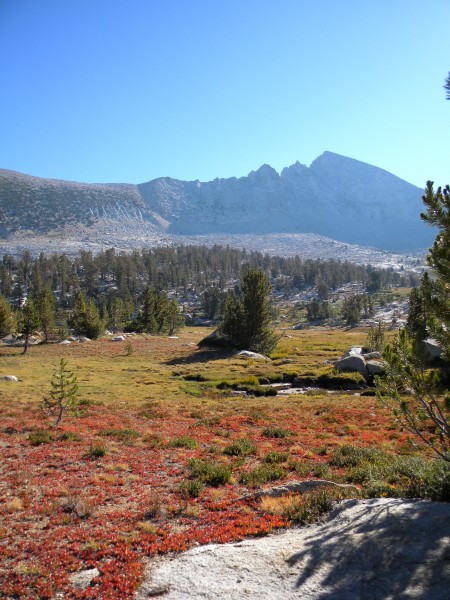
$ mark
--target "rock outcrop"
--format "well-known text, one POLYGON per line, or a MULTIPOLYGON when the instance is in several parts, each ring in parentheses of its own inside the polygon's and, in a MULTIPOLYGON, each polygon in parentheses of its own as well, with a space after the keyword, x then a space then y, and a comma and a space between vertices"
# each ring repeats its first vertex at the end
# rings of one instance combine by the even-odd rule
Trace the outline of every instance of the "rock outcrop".
POLYGON ((443 350, 437 341, 433 338, 428 338, 424 340, 424 348, 425 352, 429 355, 430 359, 433 360, 441 357, 443 350))
POLYGON ((346 351, 341 359, 337 360, 334 364, 335 369, 340 372, 359 372, 366 380, 370 380, 376 375, 381 375, 384 373, 385 367, 384 363, 380 360, 375 360, 381 358, 381 354, 378 352, 365 352, 363 347, 351 347, 346 351))
POLYGON ((324 524, 290 530, 263 538, 246 540, 231 544, 199 546, 174 558, 150 560, 146 578, 136 596, 138 600, 160 595, 166 600, 214 600, 218 598, 264 600, 384 600, 389 599, 448 600, 450 585, 449 545, 450 535, 450 504, 421 501, 406 501, 382 498, 362 501, 350 500, 339 505, 324 524))

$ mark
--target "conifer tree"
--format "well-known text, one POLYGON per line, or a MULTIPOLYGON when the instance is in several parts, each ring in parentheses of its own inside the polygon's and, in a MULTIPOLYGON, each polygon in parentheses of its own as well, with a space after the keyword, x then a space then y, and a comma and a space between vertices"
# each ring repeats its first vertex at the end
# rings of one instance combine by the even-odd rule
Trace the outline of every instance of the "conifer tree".
POLYGON ((450 235, 450 186, 447 185, 443 190, 440 186, 435 193, 433 187, 433 182, 428 181, 425 190, 425 194, 422 198, 426 208, 426 212, 421 214, 421 218, 431 226, 437 227, 439 231, 426 259, 435 277, 425 277, 422 286, 426 304, 429 310, 429 327, 432 334, 440 343, 446 356, 450 361, 450 235))
POLYGON ((144 296, 142 308, 136 324, 136 330, 141 332, 148 333, 155 333, 157 329, 157 324, 155 316, 155 294, 148 286, 144 292, 144 296))
POLYGON ((40 288, 37 292, 35 298, 35 304, 41 325, 42 330, 44 334, 45 342, 48 342, 49 337, 55 328, 55 303, 53 294, 49 288, 40 288))
POLYGON ((184 319, 180 312, 180 308, 177 301, 174 297, 170 302, 168 308, 167 315, 168 335, 172 335, 177 332, 184 323, 184 319))
POLYGON ((411 340, 417 351, 421 352, 423 348, 423 342, 428 337, 427 328, 427 312, 428 312, 426 304, 426 289, 428 286, 428 276, 426 273, 423 278, 420 286, 412 289, 409 298, 409 308, 406 329, 411 340))
POLYGON ((242 328, 244 320, 243 305, 235 296, 236 295, 230 293, 227 297, 225 303, 223 319, 220 329, 221 333, 230 339, 231 342, 237 345, 240 345, 240 337, 242 333, 242 328))
POLYGON ((232 339, 238 347, 261 353, 269 353, 276 347, 277 339, 270 326, 272 320, 269 295, 271 290, 270 282, 262 270, 250 269, 243 275, 241 288, 243 297, 233 299, 230 295, 225 305, 224 318, 221 328, 221 332, 232 339))
POLYGON ((64 358, 60 358, 59 367, 53 374, 51 385, 50 397, 44 397, 42 404, 43 411, 49 414, 56 414, 55 428, 60 423, 64 410, 68 410, 77 415, 79 404, 77 377, 67 369, 67 363, 64 358))
POLYGON ((441 458, 450 462, 450 398, 447 393, 443 393, 437 372, 429 370, 424 361, 424 356, 416 337, 423 334, 423 330, 426 326, 442 346, 444 359, 450 360, 450 188, 433 190, 433 183, 429 181, 425 189, 425 194, 422 198, 426 206, 426 212, 421 215, 422 219, 432 226, 437 226, 439 231, 427 259, 434 277, 424 277, 419 293, 422 297, 418 299, 426 308, 426 323, 418 321, 401 332, 394 344, 386 346, 384 357, 387 364, 386 377, 377 380, 377 394, 381 401, 391 409, 399 422, 405 429, 415 434, 441 458))
POLYGON ((9 303, 4 296, 0 294, 0 338, 4 337, 11 333, 13 328, 13 322, 10 304, 9 303))
POLYGON ((31 299, 27 299, 26 303, 21 312, 20 319, 19 330, 21 334, 25 336, 25 340, 23 354, 26 354, 29 344, 29 338, 39 326, 40 322, 39 317, 34 304, 31 299))
POLYGON ((87 301, 83 293, 79 293, 75 302, 71 323, 77 335, 82 335, 92 339, 98 338, 104 332, 104 325, 100 318, 98 310, 93 299, 87 301))

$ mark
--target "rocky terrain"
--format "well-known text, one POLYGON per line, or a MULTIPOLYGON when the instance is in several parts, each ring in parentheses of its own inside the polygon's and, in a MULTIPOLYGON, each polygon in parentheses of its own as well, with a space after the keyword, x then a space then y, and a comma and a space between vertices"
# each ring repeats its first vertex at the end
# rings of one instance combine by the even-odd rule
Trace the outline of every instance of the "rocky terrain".
POLYGON ((112 246, 118 251, 130 251, 135 248, 184 245, 203 245, 211 247, 217 244, 237 248, 257 251, 274 256, 299 256, 303 259, 333 259, 352 262, 356 264, 370 264, 378 267, 421 272, 424 267, 424 258, 426 250, 398 253, 390 252, 372 247, 344 243, 316 234, 288 234, 284 233, 262 234, 245 234, 173 235, 146 228, 145 224, 125 219, 120 223, 107 219, 101 219, 93 226, 66 226, 62 232, 53 232, 49 234, 37 234, 31 231, 19 231, 6 238, 0 238, 0 254, 10 254, 14 256, 20 256, 24 250, 29 250, 35 256, 40 253, 63 252, 70 256, 78 254, 80 250, 91 250, 94 254, 112 246))
POLYGON ((419 214, 422 208, 420 189, 379 168, 326 151, 308 167, 297 162, 278 173, 266 164, 242 178, 216 179, 210 182, 182 181, 167 177, 140 184, 86 184, 40 178, 0 169, 0 233, 2 249, 8 251, 22 244, 27 246, 60 245, 62 239, 68 249, 72 245, 129 247, 135 245, 185 242, 183 236, 188 240, 212 236, 227 243, 230 238, 236 243, 256 244, 255 236, 260 239, 259 243, 279 254, 297 253, 305 240, 297 236, 307 234, 327 238, 328 253, 346 254, 346 246, 362 245, 390 251, 416 251, 428 246, 434 237, 433 232, 420 221, 419 214), (330 245, 331 240, 339 240, 333 249, 330 245))
POLYGON ((450 537, 450 504, 422 501, 406 501, 382 498, 362 501, 350 500, 341 504, 324 524, 290 530, 260 539, 249 539, 233 544, 200 546, 173 558, 149 563, 147 578, 137 594, 139 600, 158 595, 168 600, 199 599, 206 600, 226 597, 231 600, 245 598, 276 600, 353 600, 420 599, 447 600, 450 581, 449 545, 450 537))

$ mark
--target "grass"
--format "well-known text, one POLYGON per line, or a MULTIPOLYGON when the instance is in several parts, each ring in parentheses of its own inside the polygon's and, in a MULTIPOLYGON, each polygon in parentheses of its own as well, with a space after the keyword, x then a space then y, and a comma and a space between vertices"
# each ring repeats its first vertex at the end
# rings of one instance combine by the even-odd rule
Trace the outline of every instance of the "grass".
POLYGON ((262 434, 264 437, 271 438, 283 439, 288 437, 291 435, 291 431, 282 428, 276 427, 268 427, 263 430, 262 434))
POLYGON ((175 438, 169 441, 168 444, 169 447, 179 448, 194 449, 197 447, 197 440, 191 437, 187 436, 180 436, 182 437, 175 438))
POLYGON ((261 510, 268 513, 286 518, 290 523, 306 525, 315 522, 323 515, 331 511, 336 503, 336 502, 348 497, 348 492, 344 492, 339 489, 325 487, 314 491, 302 494, 293 494, 278 498, 265 497, 260 501, 261 510))
POLYGON ((260 486, 264 484, 286 478, 287 474, 287 470, 280 466, 281 465, 264 465, 258 466, 250 470, 251 471, 241 473, 240 482, 248 486, 260 486))
POLYGON ((234 386, 259 387, 300 377, 334 377, 331 365, 323 362, 337 357, 350 346, 363 343, 367 330, 295 330, 279 341, 278 360, 263 364, 197 350, 196 343, 208 334, 208 329, 185 327, 174 340, 143 335, 133 337, 133 356, 125 356, 123 348, 104 339, 68 347, 53 344, 31 347, 24 357, 14 348, 0 347, 0 360, 4 373, 17 375, 20 381, 14 384, 0 380, 0 445, 5 468, 0 479, 0 513, 2 541, 0 548, 0 597, 76 597, 68 574, 95 567, 101 572, 90 592, 93 598, 130 599, 142 575, 144 561, 157 554, 178 552, 198 543, 235 541, 247 536, 261 535, 294 522, 311 522, 331 505, 328 497, 265 500, 266 505, 235 501, 253 487, 267 487, 293 479, 320 478, 357 483, 365 495, 413 495, 438 499, 449 498, 449 473, 412 446, 408 433, 397 431, 390 415, 372 397, 343 392, 285 396, 233 396, 234 386), (53 371, 62 356, 78 377, 79 393, 85 405, 79 416, 65 415, 59 427, 53 428, 40 409, 42 395, 47 394, 53 371))
POLYGON ((98 458, 103 457, 107 454, 107 450, 106 446, 104 442, 96 442, 94 441, 90 446, 87 453, 87 456, 91 458, 98 458))
POLYGON ((257 448, 255 444, 246 438, 241 438, 231 443, 224 448, 223 453, 230 456, 240 456, 242 457, 252 455, 257 453, 257 448))

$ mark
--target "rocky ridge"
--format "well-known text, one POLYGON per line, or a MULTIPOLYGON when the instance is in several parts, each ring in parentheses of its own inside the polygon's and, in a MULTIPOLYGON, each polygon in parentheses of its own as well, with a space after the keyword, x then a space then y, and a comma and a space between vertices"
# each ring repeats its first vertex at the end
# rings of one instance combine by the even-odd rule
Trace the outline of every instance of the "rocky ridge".
POLYGON ((389 250, 415 250, 428 246, 434 235, 419 219, 422 190, 383 170, 356 160, 325 152, 308 167, 297 162, 278 173, 266 164, 242 178, 216 179, 210 182, 182 181, 167 177, 140 184, 90 184, 44 179, 0 169, 0 237, 10 241, 15 235, 25 234, 29 238, 43 235, 49 239, 67 229, 72 230, 74 239, 79 238, 88 230, 93 241, 92 233, 107 222, 111 230, 107 245, 117 246, 116 239, 122 237, 132 239, 143 237, 157 239, 172 235, 193 236, 292 235, 313 234, 339 240, 343 243, 377 247, 389 250))

